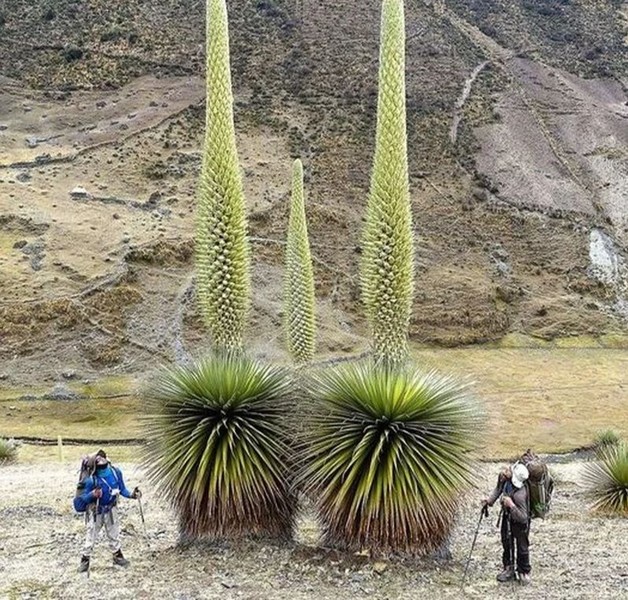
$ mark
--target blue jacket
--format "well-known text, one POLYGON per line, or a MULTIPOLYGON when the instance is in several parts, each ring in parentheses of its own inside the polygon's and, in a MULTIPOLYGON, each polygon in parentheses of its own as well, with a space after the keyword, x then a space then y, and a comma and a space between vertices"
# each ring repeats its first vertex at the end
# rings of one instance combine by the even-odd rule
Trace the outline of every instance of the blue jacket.
POLYGON ((75 497, 73 501, 74 509, 78 512, 85 512, 88 506, 96 502, 96 498, 92 495, 93 489, 100 488, 102 491, 102 496, 98 504, 98 514, 107 513, 115 505, 117 501, 118 494, 128 498, 132 498, 132 493, 126 488, 121 470, 109 464, 106 467, 97 469, 94 475, 87 477, 83 482, 84 486, 81 494, 75 497))

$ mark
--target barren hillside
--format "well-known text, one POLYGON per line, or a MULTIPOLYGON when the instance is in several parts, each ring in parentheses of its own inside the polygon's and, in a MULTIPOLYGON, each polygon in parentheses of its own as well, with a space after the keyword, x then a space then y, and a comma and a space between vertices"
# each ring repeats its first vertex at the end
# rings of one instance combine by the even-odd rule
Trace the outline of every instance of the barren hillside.
MULTIPOLYGON (((203 2, 184 0, 106 2, 99 0, 5 0, 0 6, 0 369, 8 384, 56 380, 68 370, 87 377, 93 373, 144 371, 148 366, 199 352, 207 345, 194 300, 193 267, 194 194, 200 161, 203 121, 203 2)), ((546 339, 585 335, 602 343, 621 343, 628 320, 628 186, 628 60, 624 3, 617 0, 407 0, 408 106, 412 197, 417 235, 417 291, 412 332, 414 341, 452 345, 501 340, 509 334, 546 339)), ((282 357, 280 289, 291 157, 302 156, 306 167, 309 224, 317 279, 321 356, 358 351, 366 347, 357 278, 361 222, 367 191, 374 133, 379 1, 332 0, 230 0, 231 41, 240 154, 250 210, 254 260, 254 306, 248 337, 258 353, 282 357)))

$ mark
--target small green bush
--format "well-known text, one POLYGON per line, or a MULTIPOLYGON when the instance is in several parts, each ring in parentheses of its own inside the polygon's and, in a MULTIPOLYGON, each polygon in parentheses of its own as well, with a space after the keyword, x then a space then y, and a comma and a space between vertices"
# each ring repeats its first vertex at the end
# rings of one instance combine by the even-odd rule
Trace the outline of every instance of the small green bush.
POLYGON ((6 439, 0 438, 0 465, 9 463, 14 462, 17 458, 17 444, 14 440, 10 439, 6 439))
POLYGON ((616 431, 611 429, 607 429, 599 432, 596 436, 594 441, 593 446, 596 450, 602 450, 609 447, 615 446, 621 442, 621 437, 616 431))
POLYGON ((628 516, 628 443, 619 443, 600 450, 598 454, 598 461, 585 465, 584 478, 589 494, 593 499, 593 509, 601 512, 628 516))

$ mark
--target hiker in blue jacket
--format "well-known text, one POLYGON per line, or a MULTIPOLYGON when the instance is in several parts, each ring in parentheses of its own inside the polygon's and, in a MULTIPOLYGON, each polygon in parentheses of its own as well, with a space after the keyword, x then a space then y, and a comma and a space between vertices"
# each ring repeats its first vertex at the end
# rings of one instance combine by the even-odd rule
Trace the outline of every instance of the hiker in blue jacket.
POLYGON ((105 453, 101 448, 94 457, 90 457, 91 463, 90 473, 80 481, 74 503, 74 507, 77 512, 85 512, 86 532, 79 572, 89 571, 90 559, 97 538, 101 528, 104 527, 113 556, 113 564, 124 567, 129 566, 129 561, 122 555, 120 539, 120 524, 116 506, 119 495, 129 498, 138 499, 142 496, 138 487, 131 492, 126 488, 121 470, 111 465, 105 453))

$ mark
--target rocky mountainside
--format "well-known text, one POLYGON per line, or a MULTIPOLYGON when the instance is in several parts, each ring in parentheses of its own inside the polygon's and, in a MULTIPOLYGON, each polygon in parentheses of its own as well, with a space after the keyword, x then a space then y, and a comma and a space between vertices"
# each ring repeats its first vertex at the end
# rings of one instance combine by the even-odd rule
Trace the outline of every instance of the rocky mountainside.
MULTIPOLYGON (((592 343, 621 344, 628 320, 628 101, 627 3, 617 0, 406 0, 408 126, 412 192, 417 238, 417 290, 411 336, 416 342, 454 345, 515 339, 526 344, 577 336, 592 343)), ((6 0, 0 7, 0 368, 13 382, 55 380, 68 368, 82 374, 144 371, 149 366, 199 353, 208 345, 194 300, 193 264, 194 196, 202 142, 204 2, 193 0, 89 0, 6 0)), ((366 349, 357 278, 361 225, 369 179, 375 123, 379 0, 230 0, 229 5, 237 126, 254 250, 254 300, 249 338, 256 353, 283 358, 280 297, 291 158, 299 155, 305 163, 309 224, 317 281, 321 357, 366 349)))

